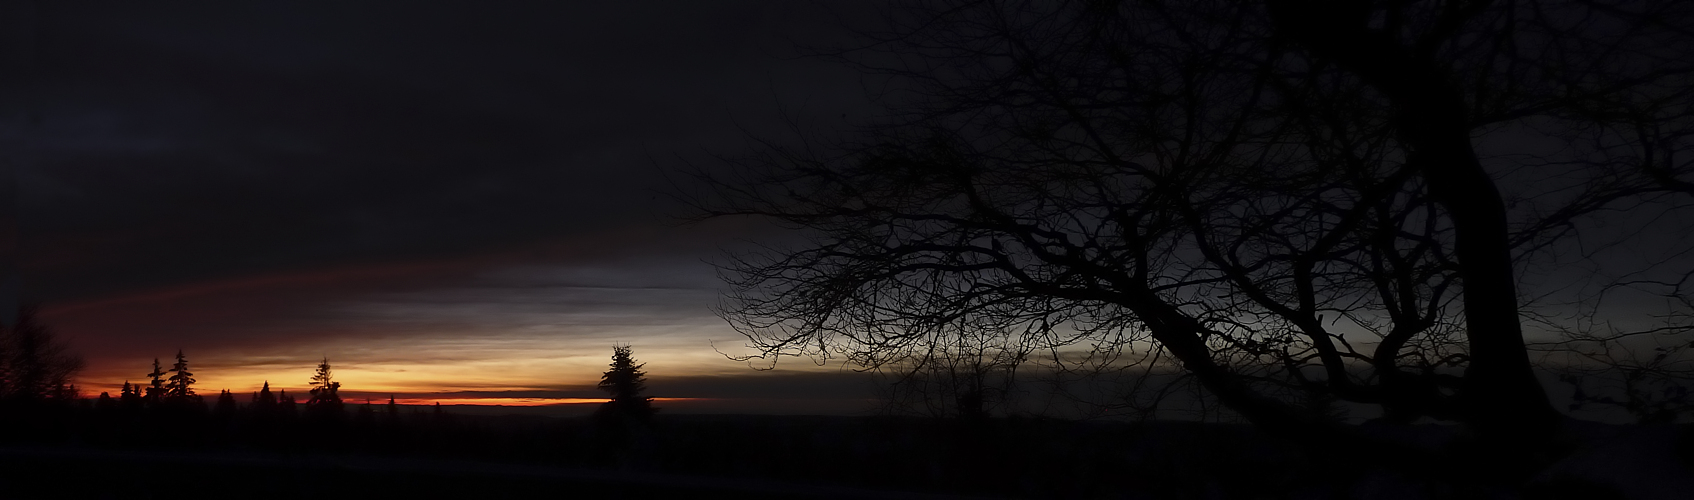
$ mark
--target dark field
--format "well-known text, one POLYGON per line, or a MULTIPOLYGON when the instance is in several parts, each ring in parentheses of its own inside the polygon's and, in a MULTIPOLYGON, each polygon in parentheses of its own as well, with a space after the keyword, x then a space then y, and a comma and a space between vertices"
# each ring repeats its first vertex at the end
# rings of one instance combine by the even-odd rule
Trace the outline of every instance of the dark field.
POLYGON ((608 425, 590 420, 525 416, 470 416, 405 408, 395 416, 355 413, 343 419, 267 418, 206 412, 126 414, 120 411, 65 410, 38 418, 14 419, 11 428, 33 428, 38 431, 11 435, 0 452, 0 488, 5 497, 172 498, 184 491, 280 498, 376 496, 511 496, 538 491, 569 498, 617 494, 638 498, 951 498, 1182 498, 1211 495, 1246 498, 1266 493, 1284 495, 1311 488, 1299 454, 1244 427, 1187 423, 1136 424, 1025 419, 996 419, 974 422, 910 418, 729 415, 662 415, 646 425, 608 425))
MULTIPOLYGON (((578 498, 1122 498, 1143 499, 1376 498, 1443 498, 1475 494, 1449 484, 1466 470, 1487 472, 1487 464, 1469 463, 1450 445, 1463 434, 1452 426, 1370 427, 1376 438, 1440 454, 1445 463, 1407 464, 1377 457, 1317 456, 1300 444, 1271 438, 1242 425, 1166 421, 1143 423, 1002 418, 975 421, 919 418, 738 415, 659 415, 647 424, 533 416, 477 416, 402 407, 394 413, 354 411, 340 417, 264 416, 239 412, 59 408, 38 412, 9 412, 0 457, 0 498, 578 498)), ((1520 492, 1498 491, 1480 498, 1674 498, 1690 479, 1686 427, 1592 426, 1580 429, 1587 440, 1520 492)))

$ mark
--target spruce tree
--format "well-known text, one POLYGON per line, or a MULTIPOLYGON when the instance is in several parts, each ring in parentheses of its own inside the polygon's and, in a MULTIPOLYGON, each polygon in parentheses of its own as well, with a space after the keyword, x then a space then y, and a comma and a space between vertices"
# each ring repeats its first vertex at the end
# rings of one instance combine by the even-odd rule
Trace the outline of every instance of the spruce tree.
POLYGON ((287 416, 294 416, 296 409, 296 402, 294 398, 286 393, 286 389, 279 391, 277 398, 277 413, 287 416))
POLYGON ((188 370, 188 364, 182 350, 178 351, 176 362, 170 370, 170 376, 165 387, 165 397, 173 401, 189 402, 198 401, 199 398, 191 386, 197 381, 193 377, 193 373, 188 370))
POLYGON ((614 346, 613 358, 609 370, 604 373, 598 387, 610 394, 611 400, 601 406, 597 413, 602 419, 644 421, 657 411, 651 405, 651 398, 641 395, 645 390, 645 372, 640 370, 645 364, 637 364, 633 358, 631 346, 614 346))
POLYGON ((221 416, 231 416, 237 411, 238 407, 236 400, 231 391, 226 389, 221 391, 214 410, 221 416))
POLYGON ((254 394, 251 407, 254 412, 260 414, 270 414, 276 411, 277 405, 277 400, 274 394, 270 391, 267 379, 259 391, 254 394))
POLYGON ((157 404, 164 398, 166 393, 164 376, 167 374, 162 368, 158 358, 155 358, 153 365, 153 371, 147 375, 150 379, 150 386, 146 389, 144 397, 146 403, 151 404, 157 404))
POLYGON ((125 409, 137 408, 141 406, 143 401, 141 393, 141 386, 132 384, 126 380, 119 398, 119 402, 125 409))
POLYGON ((339 414, 342 410, 342 402, 339 396, 338 391, 341 384, 332 380, 331 368, 326 356, 320 364, 311 380, 310 398, 307 403, 308 411, 317 414, 330 415, 339 414))
POLYGON ((384 416, 384 424, 392 427, 399 424, 400 414, 399 408, 392 393, 389 402, 385 405, 384 416))

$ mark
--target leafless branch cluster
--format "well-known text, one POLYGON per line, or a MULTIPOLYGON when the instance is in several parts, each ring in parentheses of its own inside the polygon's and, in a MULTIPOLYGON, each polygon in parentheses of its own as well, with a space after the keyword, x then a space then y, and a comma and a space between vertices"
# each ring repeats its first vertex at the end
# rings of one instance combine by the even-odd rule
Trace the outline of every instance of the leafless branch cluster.
POLYGON ((29 405, 50 401, 70 402, 78 397, 78 391, 74 383, 74 376, 83 366, 83 359, 69 352, 63 341, 55 336, 50 328, 38 322, 36 306, 23 306, 12 325, 0 326, 0 402, 29 405))
POLYGON ((1615 210, 1685 217, 1694 126, 1692 8, 1676 2, 1043 2, 959 0, 898 13, 863 46, 836 54, 890 80, 900 112, 847 141, 771 145, 700 177, 713 188, 698 203, 706 217, 761 216, 800 230, 807 243, 735 256, 722 267, 731 291, 721 313, 762 357, 809 356, 918 376, 933 368, 969 378, 965 392, 991 387, 982 377, 1033 363, 1060 375, 1180 371, 1224 405, 1256 422, 1308 423, 1322 417, 1299 403, 1314 396, 1379 406, 1390 420, 1474 418, 1490 400, 1529 409, 1547 404, 1528 370, 1520 319, 1519 283, 1538 269, 1580 259, 1568 250, 1590 219, 1615 210))

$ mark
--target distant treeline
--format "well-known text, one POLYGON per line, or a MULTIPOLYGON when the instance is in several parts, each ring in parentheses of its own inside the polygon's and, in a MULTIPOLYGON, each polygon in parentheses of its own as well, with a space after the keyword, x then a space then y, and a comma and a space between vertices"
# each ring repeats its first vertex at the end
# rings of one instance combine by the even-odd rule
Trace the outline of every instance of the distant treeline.
MULTIPOLYGON (((273 391, 268 382, 244 399, 224 389, 213 400, 196 392, 197 379, 181 349, 168 369, 156 358, 144 383, 125 382, 116 397, 105 391, 93 399, 77 399, 75 387, 67 382, 80 363, 61 360, 44 370, 40 357, 12 357, 23 361, 7 362, 7 387, 27 387, 16 380, 48 380, 36 385, 57 390, 17 391, 0 412, 0 429, 16 429, 20 432, 0 433, 0 446, 74 443, 102 447, 157 449, 232 448, 292 452, 367 452, 544 458, 579 463, 598 463, 595 454, 627 445, 635 435, 647 432, 654 409, 645 394, 645 375, 628 346, 614 346, 612 362, 599 383, 609 396, 592 418, 562 425, 556 420, 497 420, 504 429, 488 429, 488 420, 448 414, 438 405, 404 411, 391 395, 386 404, 344 404, 328 358, 321 360, 312 376, 308 395, 302 400, 284 390, 273 391), (52 376, 28 375, 45 371, 52 376)), ((21 332, 38 341, 32 345, 53 345, 50 332, 27 315, 7 334, 21 332)))
MULTIPOLYGON (((102 392, 93 405, 96 409, 138 411, 148 410, 203 411, 208 409, 204 399, 193 387, 196 382, 184 352, 179 349, 172 367, 166 371, 155 357, 148 384, 144 386, 125 381, 118 397, 112 397, 109 392, 102 392)), ((272 392, 268 381, 263 382, 262 388, 252 394, 247 404, 241 405, 230 390, 222 390, 212 407, 215 411, 229 413, 243 411, 256 415, 294 415, 298 413, 317 418, 337 418, 345 413, 345 405, 339 393, 341 383, 333 380, 332 367, 326 357, 318 364, 310 382, 309 397, 303 405, 284 390, 272 392)), ((597 387, 609 393, 608 401, 596 412, 597 418, 645 422, 658 410, 651 405, 652 398, 644 395, 646 390, 644 364, 635 362, 630 345, 613 346, 612 362, 597 387)), ((397 411, 398 406, 391 394, 385 411, 397 411)), ((360 412, 372 412, 368 401, 360 412)))
MULTIPOLYGON (((81 363, 53 347, 50 334, 29 316, 4 332, 6 407, 0 409, 0 485, 29 484, 54 489, 48 497, 165 497, 181 484, 157 479, 182 456, 196 454, 225 462, 219 471, 241 477, 285 472, 242 461, 249 457, 290 457, 315 467, 324 457, 340 456, 494 462, 503 467, 527 464, 728 478, 724 484, 765 484, 776 481, 1002 497, 1081 498, 1121 497, 1131 489, 1150 498, 1252 498, 1309 496, 1311 492, 1338 491, 1362 472, 1316 461, 1299 447, 1245 427, 1184 422, 1167 423, 1073 422, 1043 419, 737 416, 672 416, 654 419, 642 369, 627 346, 614 346, 612 363, 599 382, 610 398, 592 418, 454 415, 437 407, 401 407, 392 398, 385 404, 343 404, 327 358, 320 363, 305 401, 266 386, 245 399, 225 389, 209 402, 194 390, 195 378, 182 352, 168 370, 156 360, 144 384, 125 384, 119 395, 77 400, 69 377, 81 363), (125 462, 112 456, 143 456, 147 460, 125 462), (100 470, 99 481, 82 477, 89 470, 100 470)), ((377 475, 326 466, 294 491, 287 484, 255 496, 319 497, 334 488, 363 487, 377 475)), ((1340 465, 1370 465, 1355 460, 1340 465)))
MULTIPOLYGON (((177 350, 174 364, 167 370, 155 357, 145 385, 125 381, 117 396, 102 391, 88 409, 110 412, 162 412, 185 414, 210 411, 222 415, 244 415, 269 418, 289 418, 299 416, 328 421, 343 419, 347 412, 339 391, 342 383, 334 380, 328 357, 321 360, 311 378, 307 400, 302 404, 284 390, 273 393, 267 380, 243 405, 229 389, 222 390, 210 408, 194 386, 197 382, 183 350, 177 350)), ((29 412, 51 408, 76 406, 83 401, 73 378, 84 365, 82 358, 71 353, 38 318, 39 306, 23 304, 11 325, 0 323, 0 406, 7 407, 6 413, 29 412)), ((610 366, 597 386, 609 394, 608 401, 595 413, 598 420, 645 423, 656 411, 646 393, 644 365, 634 360, 631 345, 615 345, 610 366)), ((358 410, 360 419, 375 412, 368 402, 358 410)), ((397 414, 398 406, 391 395, 384 412, 397 414)))
MULTIPOLYGON (((628 345, 614 346, 612 360, 599 385, 610 397, 592 417, 567 419, 543 417, 478 417, 450 414, 440 406, 403 408, 392 396, 384 403, 345 404, 327 357, 316 366, 308 396, 302 398, 282 390, 273 391, 266 380, 261 389, 244 398, 229 390, 220 390, 215 399, 197 393, 195 375, 184 351, 177 351, 175 362, 167 367, 156 358, 143 383, 126 382, 115 397, 107 391, 92 399, 76 399, 74 385, 59 383, 60 390, 0 409, 0 449, 36 449, 40 446, 144 451, 195 450, 211 452, 349 453, 461 459, 490 459, 593 466, 623 466, 649 460, 656 430, 651 418, 656 411, 645 393, 645 375, 628 345)), ((63 370, 61 381, 75 370, 63 370)))
MULTIPOLYGON (((150 380, 145 386, 125 381, 118 397, 112 397, 109 392, 102 392, 93 405, 100 409, 123 409, 132 411, 158 409, 189 410, 208 410, 204 399, 193 387, 196 381, 183 351, 179 350, 174 365, 168 370, 163 369, 159 360, 155 358, 152 371, 146 375, 150 380)), ((218 412, 231 412, 242 409, 258 414, 295 414, 300 404, 283 389, 273 394, 266 380, 261 390, 254 392, 246 405, 239 404, 230 390, 222 390, 212 407, 218 412)), ((344 412, 344 405, 339 394, 340 382, 334 381, 331 366, 326 356, 318 365, 310 383, 309 398, 304 404, 305 414, 323 416, 339 415, 344 412)))

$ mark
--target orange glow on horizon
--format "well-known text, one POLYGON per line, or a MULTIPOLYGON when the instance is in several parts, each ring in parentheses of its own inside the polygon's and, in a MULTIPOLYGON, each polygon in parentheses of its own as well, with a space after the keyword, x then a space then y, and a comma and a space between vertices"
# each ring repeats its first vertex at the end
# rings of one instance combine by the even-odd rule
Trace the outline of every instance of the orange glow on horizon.
MULTIPOLYGON (((565 345, 553 346, 544 341, 518 341, 504 346, 499 340, 463 341, 426 339, 405 341, 383 340, 351 350, 341 358, 330 357, 335 380, 342 383, 341 392, 382 396, 372 402, 386 403, 388 394, 428 400, 425 404, 465 397, 486 396, 497 398, 506 395, 488 393, 551 391, 570 393, 558 395, 599 401, 596 385, 607 366, 603 352, 565 345), (387 358, 371 363, 356 360, 381 354, 387 358), (449 394, 457 392, 484 393, 480 394, 449 394)), ((284 391, 298 398, 307 398, 310 379, 320 358, 288 353, 285 359, 213 352, 190 358, 197 381, 194 387, 202 397, 215 398, 221 390, 229 389, 244 403, 267 382, 273 392, 284 391)), ((718 353, 685 345, 658 345, 637 354, 638 361, 647 365, 648 374, 658 373, 670 378, 736 376, 752 372, 742 363, 724 363, 718 353)), ((104 391, 117 398, 124 381, 145 387, 152 357, 132 360, 120 366, 108 364, 83 372, 76 382, 86 395, 97 396, 104 391)), ((515 405, 579 404, 569 398, 537 398, 537 402, 517 402, 528 397, 513 397, 515 405)), ((829 371, 834 368, 805 366, 783 370, 792 373, 829 371)), ((174 359, 160 358, 162 367, 169 370, 174 359)), ((518 394, 512 396, 540 396, 544 394, 518 394)))
MULTIPOLYGON (((599 404, 609 402, 607 398, 396 398, 395 402, 402 405, 427 406, 438 404, 447 405, 505 406, 541 406, 587 404, 599 404)), ((716 400, 716 398, 651 398, 655 402, 686 401, 703 401, 716 400)), ((374 400, 372 404, 378 404, 374 400)))

